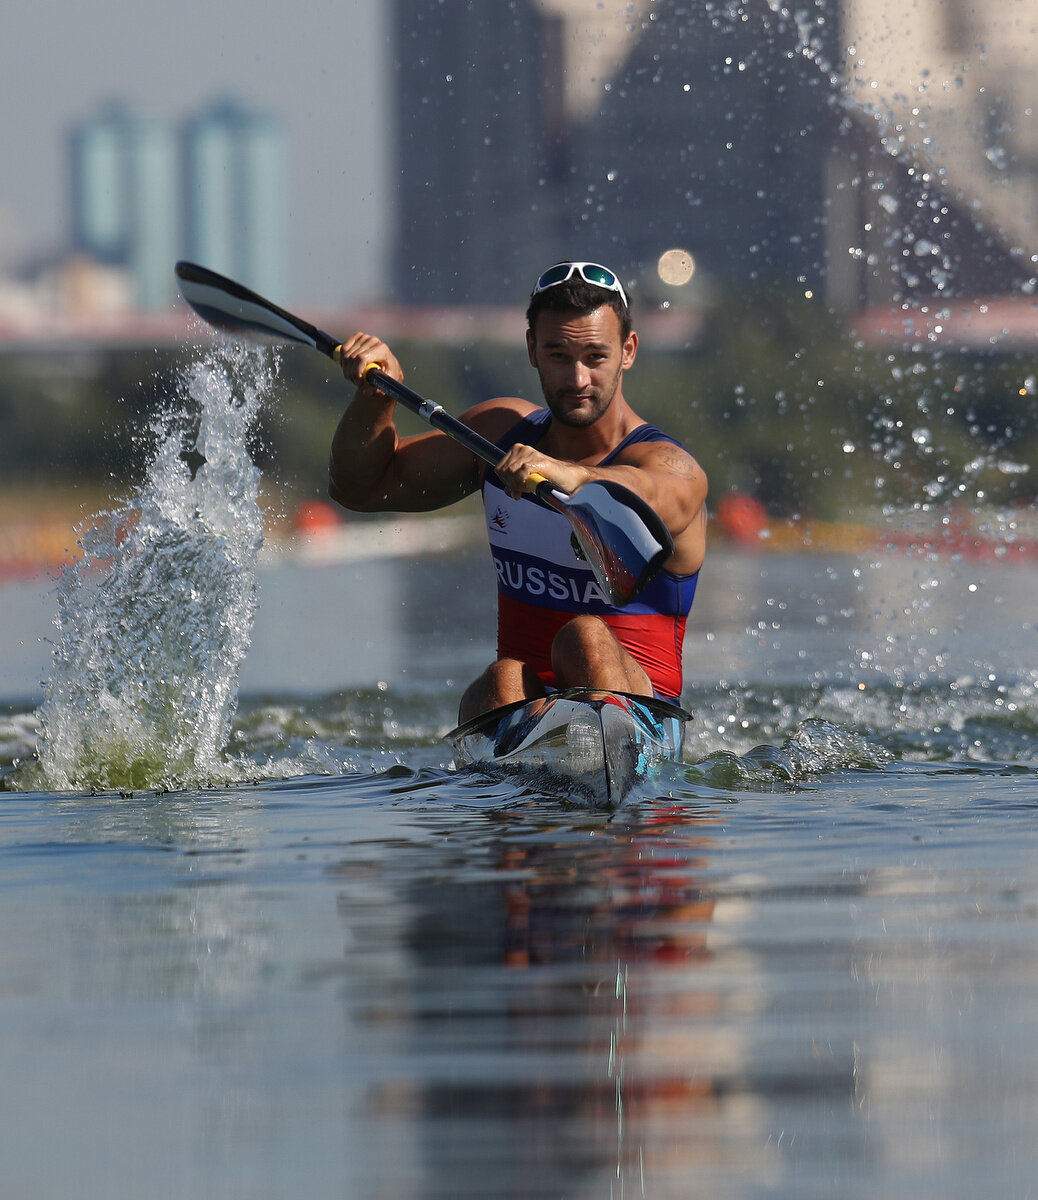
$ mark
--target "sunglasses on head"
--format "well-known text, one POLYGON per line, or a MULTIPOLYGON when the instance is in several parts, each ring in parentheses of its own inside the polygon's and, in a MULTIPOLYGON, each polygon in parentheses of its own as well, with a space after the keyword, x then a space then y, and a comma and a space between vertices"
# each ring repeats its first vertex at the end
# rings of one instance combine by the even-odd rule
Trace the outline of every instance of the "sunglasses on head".
POLYGON ((586 262, 563 262, 550 267, 539 277, 533 290, 534 295, 568 281, 576 273, 587 284, 615 292, 619 295, 625 307, 629 307, 628 298, 617 276, 607 268, 598 264, 586 262))

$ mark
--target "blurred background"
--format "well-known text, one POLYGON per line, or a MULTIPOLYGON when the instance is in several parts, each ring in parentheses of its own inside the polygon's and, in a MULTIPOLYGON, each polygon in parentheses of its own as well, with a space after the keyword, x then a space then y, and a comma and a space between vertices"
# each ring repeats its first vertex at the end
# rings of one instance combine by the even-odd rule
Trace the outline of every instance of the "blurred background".
MULTIPOLYGON (((629 285, 643 348, 625 391, 638 411, 684 439, 710 475, 715 536, 759 548, 920 543, 978 555, 1037 557, 1035 393, 1038 389, 1038 85, 1030 66, 1038 39, 1038 0, 711 0, 620 3, 613 0, 316 0, 301 19, 264 0, 156 9, 122 0, 42 2, 8 14, 0 54, 0 163, 0 579, 47 570, 76 552, 74 524, 131 486, 143 465, 141 435, 178 394, 179 372, 209 336, 178 301, 171 266, 183 256, 228 274, 337 333, 364 327, 393 341, 414 385, 457 411, 492 394, 539 395, 523 349, 525 299, 538 272, 562 257, 606 261, 629 285)), ((264 471, 270 539, 349 538, 364 524, 324 505, 326 449, 345 396, 330 362, 293 350, 281 361, 281 402, 266 413, 253 450, 264 471)))

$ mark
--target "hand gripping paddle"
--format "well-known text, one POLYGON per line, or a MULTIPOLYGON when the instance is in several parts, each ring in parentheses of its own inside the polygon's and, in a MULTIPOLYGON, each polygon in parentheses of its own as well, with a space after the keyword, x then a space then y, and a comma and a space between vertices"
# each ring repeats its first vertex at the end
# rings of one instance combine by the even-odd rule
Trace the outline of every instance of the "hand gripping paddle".
MULTIPOLYGON (((658 514, 634 492, 612 481, 589 481, 571 495, 536 474, 526 482, 539 498, 562 514, 572 525, 574 534, 609 603, 620 607, 634 600, 674 551, 672 537, 658 514)), ((338 362, 340 344, 333 337, 237 283, 206 268, 187 262, 178 262, 175 271, 182 294, 194 311, 208 323, 227 333, 275 343, 293 342, 314 348, 338 362)), ((499 448, 428 399, 374 367, 367 368, 366 381, 398 402, 494 467, 504 458, 499 448)))

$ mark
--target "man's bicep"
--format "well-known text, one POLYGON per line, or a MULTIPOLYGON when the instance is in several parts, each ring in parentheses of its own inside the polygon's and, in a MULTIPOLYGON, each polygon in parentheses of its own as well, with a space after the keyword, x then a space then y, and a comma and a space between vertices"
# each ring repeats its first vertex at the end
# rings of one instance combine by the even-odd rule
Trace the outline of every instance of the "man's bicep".
POLYGON ((401 439, 384 482, 386 507, 400 511, 426 511, 443 507, 459 500, 478 489, 480 481, 478 461, 471 453, 442 433, 434 432, 401 439))
POLYGON ((707 482, 706 474, 693 457, 680 446, 660 445, 643 468, 652 476, 654 497, 653 505, 666 524, 674 540, 676 553, 668 563, 669 569, 685 575, 698 570, 702 564, 705 551, 707 482))
POLYGON ((677 446, 667 446, 661 453, 656 464, 662 494, 672 499, 678 510, 675 519, 679 527, 684 528, 695 520, 702 512, 707 498, 707 476, 696 461, 684 448, 677 446))
POLYGON ((629 463, 647 473, 651 488, 660 498, 673 497, 696 509, 700 507, 706 496, 706 476, 702 469, 689 452, 679 445, 668 443, 648 443, 631 449, 637 451, 628 458, 629 463))
MULTIPOLYGON (((451 504, 478 490, 481 482, 482 465, 475 455, 447 435, 437 430, 400 439, 383 484, 380 508, 401 511, 426 511, 451 504)), ((458 418, 491 442, 495 442, 521 417, 536 407, 518 398, 500 398, 477 404, 458 418)))

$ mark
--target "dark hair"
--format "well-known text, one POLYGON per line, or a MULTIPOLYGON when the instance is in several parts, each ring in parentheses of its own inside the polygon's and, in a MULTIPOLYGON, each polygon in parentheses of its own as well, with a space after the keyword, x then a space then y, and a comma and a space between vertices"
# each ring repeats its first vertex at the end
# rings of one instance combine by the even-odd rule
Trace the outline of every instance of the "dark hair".
POLYGON ((575 276, 566 281, 532 294, 526 314, 529 330, 534 331, 537 317, 541 311, 569 312, 584 316, 602 307, 610 307, 617 313, 621 328, 621 340, 625 342, 632 329, 631 313, 619 293, 589 283, 575 276))

